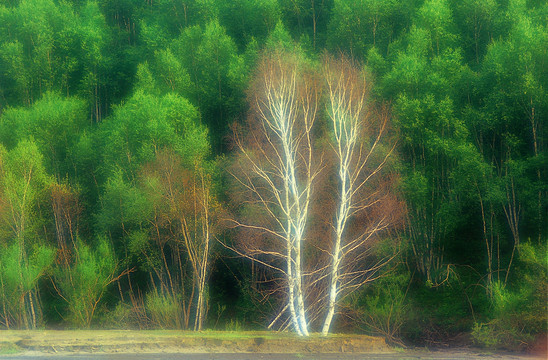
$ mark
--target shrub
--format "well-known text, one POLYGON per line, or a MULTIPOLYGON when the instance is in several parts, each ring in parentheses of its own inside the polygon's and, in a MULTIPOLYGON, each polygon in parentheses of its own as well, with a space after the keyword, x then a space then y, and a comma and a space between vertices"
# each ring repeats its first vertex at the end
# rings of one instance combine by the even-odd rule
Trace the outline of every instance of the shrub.
POLYGON ((75 262, 68 268, 60 266, 56 268, 55 275, 55 280, 59 294, 68 303, 68 320, 77 327, 90 327, 92 321, 94 317, 97 306, 101 300, 108 286, 114 281, 117 265, 117 261, 113 251, 105 238, 100 238, 95 249, 79 241, 75 250, 76 256, 75 262))
POLYGON ((240 332, 244 330, 244 328, 242 324, 239 320, 235 319, 230 319, 225 325, 225 331, 227 331, 240 332))
POLYGON ((7 328, 15 327, 18 328, 36 328, 39 324, 41 320, 41 311, 37 297, 37 287, 38 281, 44 274, 53 262, 54 256, 54 250, 44 246, 38 246, 33 249, 27 257, 19 242, 15 241, 12 245, 5 248, 0 248, 0 324, 2 324, 7 328))
POLYGON ((500 347, 515 350, 521 350, 531 344, 536 334, 545 333, 548 319, 548 308, 546 300, 546 296, 548 289, 548 262, 545 246, 534 246, 530 243, 523 243, 519 248, 519 260, 512 277, 514 278, 512 283, 505 284, 501 282, 494 282, 491 287, 491 309, 486 322, 475 324, 472 335, 477 344, 485 347, 494 348, 500 347))
POLYGON ((475 323, 472 331, 472 335, 476 343, 480 344, 485 347, 492 348, 497 347, 500 343, 500 339, 497 335, 493 328, 487 325, 479 323, 475 323))
POLYGON ((101 320, 102 327, 110 329, 120 329, 137 328, 136 323, 134 320, 134 309, 130 305, 120 302, 115 306, 115 308, 105 313, 104 317, 101 320))
POLYGON ((181 321, 182 308, 180 296, 175 296, 168 294, 161 293, 157 291, 152 291, 146 295, 145 302, 145 309, 152 326, 164 329, 181 329, 183 325, 181 321))
POLYGON ((388 341, 401 344, 400 335, 400 329, 409 319, 409 305, 406 296, 410 278, 409 274, 406 272, 399 273, 395 272, 387 274, 383 277, 377 280, 363 291, 352 296, 353 308, 355 308, 359 319, 365 327, 366 331, 373 334, 385 336, 388 341))

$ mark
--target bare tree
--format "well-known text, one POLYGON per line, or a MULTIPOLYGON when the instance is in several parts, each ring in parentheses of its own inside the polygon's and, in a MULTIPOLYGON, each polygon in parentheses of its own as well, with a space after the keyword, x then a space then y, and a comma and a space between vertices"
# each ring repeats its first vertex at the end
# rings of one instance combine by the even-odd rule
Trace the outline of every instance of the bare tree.
POLYGON ((192 174, 192 181, 193 187, 191 191, 192 197, 192 202, 181 217, 181 225, 184 243, 187 251, 194 274, 197 291, 197 299, 194 328, 196 330, 202 330, 203 323, 205 319, 207 304, 205 303, 206 297, 206 281, 209 275, 210 253, 210 249, 211 239, 214 233, 213 226, 214 228, 213 213, 219 208, 215 204, 214 198, 211 193, 211 180, 210 175, 206 173, 203 167, 197 166, 192 174), (185 219, 185 215, 190 219, 185 219))
POLYGON ((164 291, 173 296, 181 292, 183 296, 182 311, 183 321, 176 320, 176 327, 189 327, 191 308, 195 309, 193 318, 195 330, 201 330, 206 316, 207 280, 209 275, 211 240, 215 232, 216 219, 219 207, 213 194, 211 176, 200 162, 196 161, 192 167, 186 166, 173 151, 164 150, 157 153, 156 159, 143 169, 143 182, 147 184, 149 197, 154 199, 154 215, 150 221, 151 229, 150 234, 154 240, 161 258, 162 269, 155 270, 164 291), (184 291, 187 278, 187 267, 190 267, 192 275, 192 293, 185 297, 184 291), (164 251, 166 247, 170 248, 169 252, 164 251), (170 260, 166 254, 171 254, 170 260))
POLYGON ((68 267, 70 265, 73 252, 76 247, 76 235, 78 232, 78 222, 81 210, 78 195, 76 191, 66 184, 53 183, 51 186, 51 201, 55 225, 57 242, 57 264, 64 267, 68 267))
POLYGON ((369 86, 365 75, 350 60, 325 57, 323 71, 326 84, 327 100, 327 115, 330 131, 331 144, 336 160, 338 187, 338 198, 334 223, 332 248, 329 254, 331 258, 329 279, 327 312, 321 333, 327 335, 331 325, 336 305, 341 293, 348 294, 373 278, 378 269, 387 263, 387 259, 382 259, 367 267, 361 262, 370 250, 370 244, 380 232, 389 228, 398 218, 397 211, 400 207, 395 199, 390 197, 389 179, 383 171, 394 149, 394 144, 386 146, 388 115, 387 110, 372 111, 368 92, 369 86), (349 232, 349 224, 352 219, 361 216, 360 227, 349 232))
POLYGON ((241 152, 240 167, 232 173, 247 192, 250 200, 261 207, 263 215, 269 221, 261 222, 237 223, 244 228, 260 230, 271 237, 269 245, 254 246, 246 243, 246 256, 251 257, 269 267, 274 268, 282 273, 287 283, 287 305, 294 328, 297 333, 305 336, 309 334, 305 308, 305 302, 302 259, 302 251, 309 214, 313 185, 318 172, 313 156, 312 129, 316 116, 319 95, 317 78, 306 68, 298 55, 279 50, 265 53, 261 61, 251 90, 250 101, 253 110, 250 118, 248 133, 244 138, 236 135, 236 144, 241 152), (259 260, 264 257, 275 260, 271 261, 259 260), (277 264, 275 259, 283 261, 277 264))
POLYGON ((236 144, 240 151, 239 162, 231 172, 246 194, 240 201, 252 205, 252 218, 235 222, 249 234, 252 230, 263 235, 246 236, 241 243, 240 253, 282 274, 285 280, 287 303, 271 324, 279 320, 282 313, 289 309, 289 318, 297 334, 307 336, 310 326, 323 322, 322 333, 328 334, 338 301, 368 281, 374 280, 379 271, 391 258, 375 256, 373 246, 383 233, 399 221, 403 207, 392 191, 393 177, 385 170, 395 147, 387 135, 389 115, 386 107, 376 110, 368 101, 368 84, 365 76, 351 61, 326 58, 323 69, 325 84, 320 83, 317 75, 307 68, 297 55, 279 50, 264 54, 251 90, 252 111, 245 136, 236 130, 236 144), (327 162, 321 149, 319 128, 314 126, 323 86, 325 88, 329 139, 333 161, 327 162), (308 259, 302 255, 306 243, 308 259), (332 183, 337 183, 337 190, 333 192, 332 183))

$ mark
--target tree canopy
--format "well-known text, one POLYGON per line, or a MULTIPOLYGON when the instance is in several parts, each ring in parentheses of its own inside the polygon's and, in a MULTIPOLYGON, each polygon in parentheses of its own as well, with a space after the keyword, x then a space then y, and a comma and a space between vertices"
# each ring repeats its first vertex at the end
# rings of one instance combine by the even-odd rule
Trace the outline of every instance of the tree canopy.
POLYGON ((548 238, 548 159, 546 155, 548 100, 548 4, 537 0, 183 0, 179 1, 15 0, 0 3, 0 328, 32 328, 50 326, 161 328, 257 328, 292 329, 303 335, 317 330, 380 333, 396 343, 432 344, 449 341, 461 332, 470 333, 477 345, 525 348, 547 329, 546 289, 547 285, 546 242, 548 238))

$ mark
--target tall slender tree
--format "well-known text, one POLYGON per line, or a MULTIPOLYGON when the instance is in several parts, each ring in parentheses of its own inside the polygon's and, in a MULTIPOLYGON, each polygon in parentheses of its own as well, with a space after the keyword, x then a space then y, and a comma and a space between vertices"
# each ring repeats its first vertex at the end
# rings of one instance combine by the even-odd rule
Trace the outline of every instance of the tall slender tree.
POLYGON ((274 50, 264 54, 252 87, 250 99, 254 112, 250 120, 250 130, 246 138, 237 137, 237 144, 241 152, 242 162, 239 169, 233 173, 238 182, 248 191, 253 201, 259 204, 271 221, 270 226, 250 223, 238 223, 243 227, 259 229, 272 236, 277 245, 270 249, 253 247, 248 249, 251 256, 259 254, 273 256, 284 260, 286 266, 276 268, 284 274, 287 284, 287 306, 296 332, 300 335, 309 335, 305 306, 303 259, 303 244, 309 217, 309 211, 314 183, 318 170, 313 154, 313 140, 312 127, 316 118, 318 103, 318 85, 314 75, 309 72, 297 54, 280 50, 274 50))
POLYGON ((341 294, 358 288, 367 281, 383 265, 387 263, 386 258, 367 268, 363 263, 356 267, 355 262, 363 259, 365 254, 369 251, 370 245, 380 232, 393 225, 397 218, 396 212, 401 208, 393 199, 388 199, 388 186, 382 183, 390 181, 384 170, 394 149, 387 138, 388 115, 386 109, 373 113, 369 91, 369 84, 364 74, 349 60, 344 58, 337 60, 326 56, 323 73, 325 77, 327 97, 327 113, 329 121, 331 145, 335 155, 337 179, 339 189, 336 212, 333 227, 334 232, 332 248, 329 252, 331 259, 329 279, 327 312, 321 334, 328 335, 337 302, 341 294), (370 212, 360 229, 351 232, 349 228, 351 220, 365 211, 370 212), (381 211, 370 211, 376 207, 381 211))

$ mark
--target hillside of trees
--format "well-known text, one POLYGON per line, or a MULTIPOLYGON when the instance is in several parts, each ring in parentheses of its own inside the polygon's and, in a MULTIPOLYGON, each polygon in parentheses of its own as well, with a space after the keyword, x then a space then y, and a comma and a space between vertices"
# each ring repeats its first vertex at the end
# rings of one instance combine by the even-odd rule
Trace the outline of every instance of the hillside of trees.
POLYGON ((436 345, 464 343, 494 348, 526 349, 548 332, 548 156, 548 3, 538 0, 5 0, 0 2, 0 329, 72 328, 281 330, 303 335, 345 332, 381 335, 393 344, 436 345))

